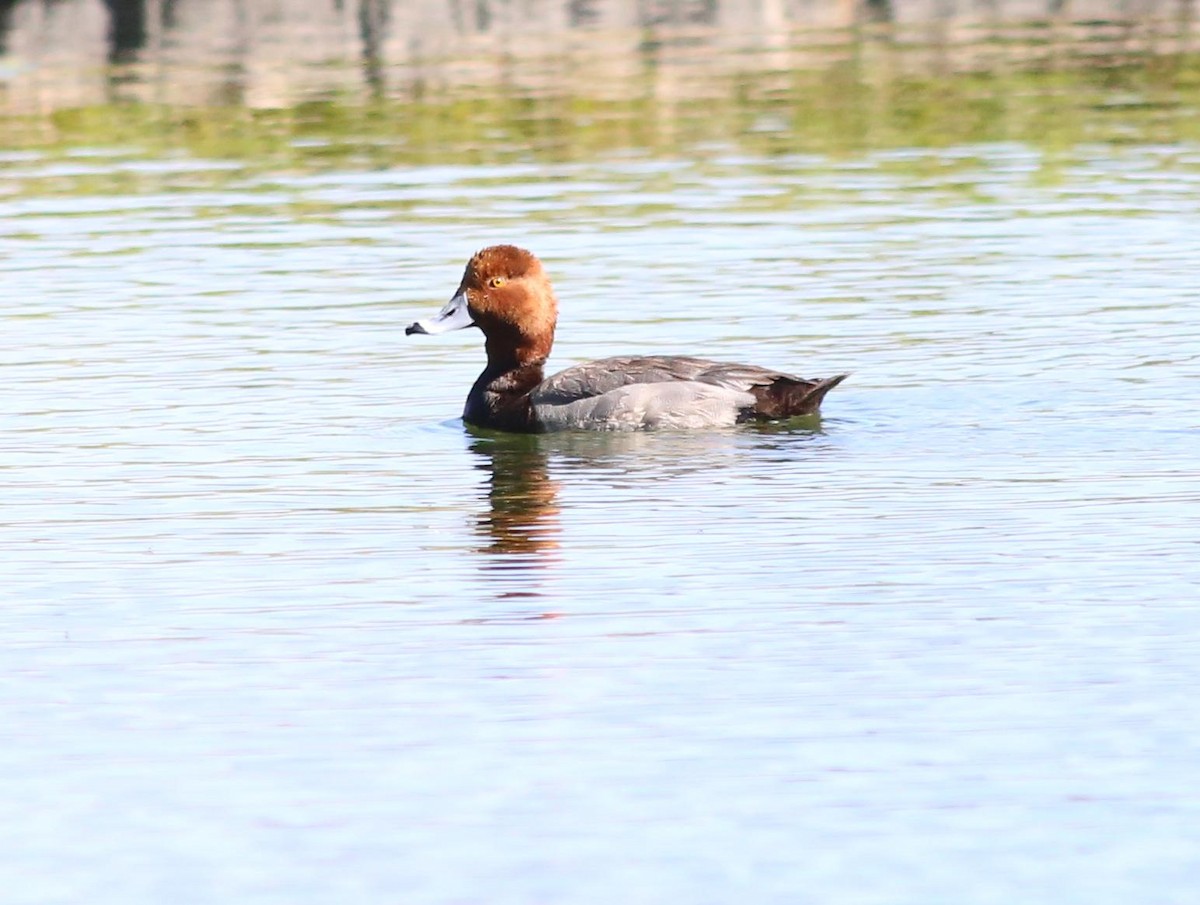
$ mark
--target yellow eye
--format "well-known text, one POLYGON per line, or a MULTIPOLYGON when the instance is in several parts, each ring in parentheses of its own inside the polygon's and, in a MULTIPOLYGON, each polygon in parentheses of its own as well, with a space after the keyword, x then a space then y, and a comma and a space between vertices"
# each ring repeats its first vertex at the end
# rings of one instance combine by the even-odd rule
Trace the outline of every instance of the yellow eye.
POLYGON ((497 276, 492 278, 488 281, 488 285, 493 288, 498 288, 502 286, 506 283, 506 279, 503 277, 497 276))

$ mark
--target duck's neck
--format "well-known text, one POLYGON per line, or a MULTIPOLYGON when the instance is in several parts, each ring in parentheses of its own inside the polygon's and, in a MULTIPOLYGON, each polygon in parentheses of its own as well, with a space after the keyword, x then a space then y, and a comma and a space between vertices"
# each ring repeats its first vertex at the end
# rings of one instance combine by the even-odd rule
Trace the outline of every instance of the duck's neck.
POLYGON ((488 365, 477 379, 468 396, 463 416, 467 423, 506 430, 521 431, 535 430, 536 426, 531 409, 529 392, 544 380, 544 365, 549 349, 549 343, 527 344, 515 347, 510 343, 495 343, 489 338, 487 343, 488 365))

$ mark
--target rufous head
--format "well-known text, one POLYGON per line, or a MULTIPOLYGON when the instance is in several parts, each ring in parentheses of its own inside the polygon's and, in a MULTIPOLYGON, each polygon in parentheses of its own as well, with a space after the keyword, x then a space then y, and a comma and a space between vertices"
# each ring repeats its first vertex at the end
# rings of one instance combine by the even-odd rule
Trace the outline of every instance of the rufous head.
POLYGON ((540 262, 532 253, 512 245, 497 245, 480 250, 468 262, 459 286, 450 302, 434 317, 415 322, 406 329, 406 334, 436 334, 472 326, 478 326, 485 335, 490 362, 497 362, 512 358, 516 364, 543 359, 550 353, 557 317, 557 304, 552 288, 540 262))

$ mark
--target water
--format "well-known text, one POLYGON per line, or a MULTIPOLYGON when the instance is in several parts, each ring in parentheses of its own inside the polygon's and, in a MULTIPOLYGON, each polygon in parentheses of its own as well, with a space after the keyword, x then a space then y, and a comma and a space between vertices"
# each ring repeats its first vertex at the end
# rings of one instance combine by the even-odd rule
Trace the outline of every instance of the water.
POLYGON ((1196 886, 1198 629, 1197 419, 1200 165, 1194 82, 1154 85, 1171 103, 1121 106, 1145 73, 1101 73, 1085 92, 1046 90, 931 141, 928 121, 906 134, 891 113, 819 134, 775 119, 792 97, 761 104, 722 142, 693 110, 656 119, 673 137, 569 144, 592 127, 575 119, 516 141, 514 121, 486 122, 444 145, 399 140, 365 161, 339 129, 364 126, 358 107, 281 140, 278 120, 244 122, 236 144, 189 144, 239 114, 217 109, 163 120, 139 143, 123 108, 18 123, 0 166, 0 243, 5 391, 0 423, 2 715, 0 871, 7 902, 491 902, 1186 903, 1196 886), (471 251, 495 241, 518 241, 543 257, 563 301, 554 365, 622 352, 696 352, 819 375, 854 372, 826 401, 824 422, 684 435, 510 437, 465 429, 456 416, 483 359, 477 334, 404 338, 403 326, 447 300, 471 251))

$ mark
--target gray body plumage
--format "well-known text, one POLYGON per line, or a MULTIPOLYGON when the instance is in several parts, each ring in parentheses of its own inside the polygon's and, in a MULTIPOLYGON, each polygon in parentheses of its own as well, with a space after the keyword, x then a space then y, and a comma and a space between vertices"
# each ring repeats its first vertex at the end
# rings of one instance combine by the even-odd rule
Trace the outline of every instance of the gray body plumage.
POLYGON ((695 429, 732 426, 753 409, 756 399, 750 389, 767 385, 786 375, 763 368, 680 356, 650 356, 646 357, 617 357, 590 362, 558 372, 538 385, 531 393, 532 412, 545 430, 577 429, 618 430, 660 429, 695 429))

